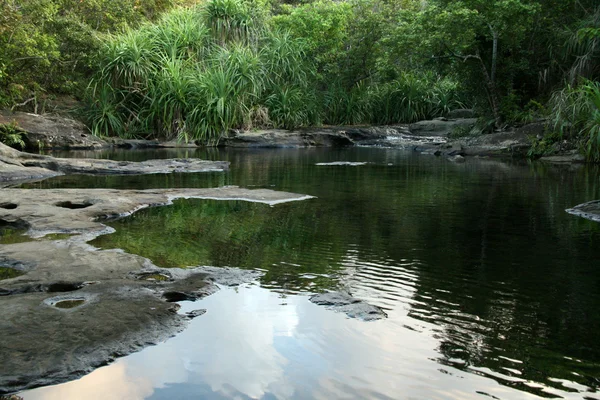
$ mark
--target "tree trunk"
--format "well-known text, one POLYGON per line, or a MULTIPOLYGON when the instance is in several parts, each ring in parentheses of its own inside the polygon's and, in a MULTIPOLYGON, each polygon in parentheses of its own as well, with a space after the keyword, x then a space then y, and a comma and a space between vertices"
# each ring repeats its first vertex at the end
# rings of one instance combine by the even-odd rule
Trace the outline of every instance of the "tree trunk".
POLYGON ((486 81, 486 85, 489 95, 489 99, 491 108, 494 116, 496 128, 500 128, 502 124, 502 118, 500 112, 500 103, 495 82, 490 75, 486 66, 482 58, 478 56, 484 77, 486 81))

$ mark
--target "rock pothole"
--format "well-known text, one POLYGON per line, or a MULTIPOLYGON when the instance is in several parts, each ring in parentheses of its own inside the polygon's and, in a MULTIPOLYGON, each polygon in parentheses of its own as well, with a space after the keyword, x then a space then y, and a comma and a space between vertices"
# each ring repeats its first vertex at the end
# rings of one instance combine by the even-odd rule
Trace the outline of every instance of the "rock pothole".
POLYGON ((65 310, 73 309, 82 306, 92 300, 93 296, 91 297, 88 295, 63 295, 45 299, 43 302, 45 305, 53 307, 58 309, 65 310))
POLYGON ((56 282, 47 285, 44 291, 50 293, 69 292, 78 290, 87 285, 85 282, 56 282))
POLYGON ((0 203, 0 208, 6 209, 10 210, 15 209, 19 206, 18 205, 14 203, 0 203))
POLYGON ((63 208, 72 209, 82 209, 87 208, 93 205, 93 203, 89 202, 79 202, 63 201, 61 202, 55 203, 55 206, 63 208))

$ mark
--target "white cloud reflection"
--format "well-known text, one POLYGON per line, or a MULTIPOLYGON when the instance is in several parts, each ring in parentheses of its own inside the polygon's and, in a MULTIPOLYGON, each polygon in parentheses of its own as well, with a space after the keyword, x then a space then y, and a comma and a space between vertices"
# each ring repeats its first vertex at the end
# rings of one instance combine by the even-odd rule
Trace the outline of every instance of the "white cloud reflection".
POLYGON ((192 321, 190 327, 181 334, 158 346, 151 347, 95 371, 80 380, 60 385, 29 391, 22 394, 26 400, 111 399, 178 399, 182 392, 190 398, 231 398, 324 399, 345 398, 386 399, 481 399, 486 398, 477 391, 504 399, 525 399, 538 397, 497 384, 493 380, 440 365, 436 361, 439 342, 430 332, 419 332, 404 328, 404 324, 416 322, 405 315, 405 309, 391 310, 389 319, 369 323, 351 319, 310 303, 305 296, 293 296, 283 299, 277 293, 253 286, 236 289, 225 289, 199 302, 183 304, 182 312, 205 307, 209 312, 192 321))

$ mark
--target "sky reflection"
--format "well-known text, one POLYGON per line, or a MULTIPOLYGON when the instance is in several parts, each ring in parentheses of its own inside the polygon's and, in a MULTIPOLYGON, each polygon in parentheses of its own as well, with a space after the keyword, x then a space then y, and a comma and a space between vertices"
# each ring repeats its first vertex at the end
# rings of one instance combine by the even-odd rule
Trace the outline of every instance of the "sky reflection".
MULTIPOLYGON (((523 399, 540 397, 503 386, 490 379, 437 363, 439 342, 431 333, 433 328, 420 320, 422 331, 416 331, 404 327, 416 323, 402 310, 391 310, 390 319, 371 322, 358 321, 310 303, 307 296, 286 296, 252 285, 235 289, 225 288, 202 301, 182 303, 182 312, 205 307, 208 312, 192 321, 188 329, 166 342, 121 359, 76 381, 21 393, 26 400, 103 399, 257 399, 331 399, 336 398, 395 399, 482 399, 489 395, 504 399, 523 399)), ((581 399, 583 394, 560 392, 562 398, 581 399)))

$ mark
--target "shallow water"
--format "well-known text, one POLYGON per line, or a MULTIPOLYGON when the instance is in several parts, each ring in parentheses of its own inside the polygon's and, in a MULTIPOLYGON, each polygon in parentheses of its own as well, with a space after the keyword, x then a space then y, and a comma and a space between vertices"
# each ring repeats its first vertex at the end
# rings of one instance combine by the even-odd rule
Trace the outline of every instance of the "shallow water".
POLYGON ((148 257, 159 266, 182 267, 197 264, 259 269, 266 273, 260 281, 236 290, 227 288, 197 303, 184 303, 183 311, 205 307, 209 312, 193 320, 189 329, 163 344, 135 353, 74 382, 22 393, 25 399, 84 398, 169 399, 200 398, 392 398, 441 399, 558 397, 572 399, 600 399, 600 225, 565 213, 564 209, 600 197, 600 175, 596 167, 553 166, 471 159, 464 164, 393 150, 360 148, 343 150, 260 150, 128 152, 92 155, 126 160, 190 155, 233 162, 228 173, 133 177, 61 177, 27 186, 32 187, 105 187, 126 188, 243 186, 269 188, 313 195, 315 199, 270 207, 259 204, 194 200, 178 201, 172 206, 143 210, 126 219, 110 223, 118 230, 91 243, 100 248, 119 248, 148 257), (389 318, 374 323, 353 320, 308 302, 308 294, 327 289, 348 291, 356 297, 384 308, 389 318), (364 165, 315 165, 337 161, 368 162, 364 165))

